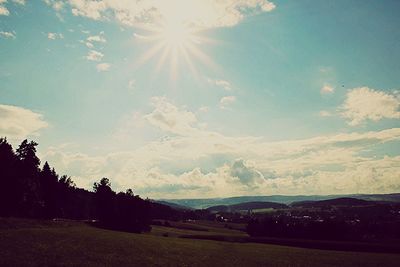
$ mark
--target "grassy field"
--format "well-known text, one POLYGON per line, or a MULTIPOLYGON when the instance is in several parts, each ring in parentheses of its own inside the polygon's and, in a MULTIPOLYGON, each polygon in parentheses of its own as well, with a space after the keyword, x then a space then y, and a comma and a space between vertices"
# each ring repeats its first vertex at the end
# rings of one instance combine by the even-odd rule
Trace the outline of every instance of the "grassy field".
MULTIPOLYGON (((307 249, 272 245, 249 243, 235 243, 204 240, 183 239, 176 237, 182 234, 202 233, 207 234, 222 233, 217 230, 222 228, 225 234, 229 234, 227 229, 210 225, 209 231, 200 231, 158 226, 154 226, 151 234, 136 234, 112 231, 92 227, 83 223, 73 222, 63 222, 35 221, 15 219, 0 219, 0 266, 360 266, 364 267, 373 266, 397 266, 400 261, 400 254, 347 252, 307 249), (163 237, 164 233, 168 233, 168 237, 163 237)), ((234 230, 236 234, 241 234, 234 230)))

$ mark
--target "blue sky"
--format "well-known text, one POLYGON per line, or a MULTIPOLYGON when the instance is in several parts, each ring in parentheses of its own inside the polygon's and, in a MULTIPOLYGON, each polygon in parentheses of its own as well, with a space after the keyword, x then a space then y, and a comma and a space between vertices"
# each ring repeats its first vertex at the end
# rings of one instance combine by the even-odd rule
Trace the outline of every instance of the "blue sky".
POLYGON ((328 1, 204 0, 136 1, 114 0, 46 0, 42 1, 0 0, 0 133, 16 145, 24 138, 34 139, 40 144, 39 154, 60 172, 70 174, 79 187, 91 188, 93 182, 107 175, 117 190, 132 188, 141 195, 155 198, 208 197, 243 195, 296 194, 383 193, 400 191, 400 74, 400 17, 395 15, 400 7, 399 1, 328 1))

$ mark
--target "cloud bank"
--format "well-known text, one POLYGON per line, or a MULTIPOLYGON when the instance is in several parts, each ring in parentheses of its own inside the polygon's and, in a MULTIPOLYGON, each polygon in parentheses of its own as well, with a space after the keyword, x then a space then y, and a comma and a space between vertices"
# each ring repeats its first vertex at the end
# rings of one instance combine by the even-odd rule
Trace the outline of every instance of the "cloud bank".
MULTIPOLYGON (((381 145, 400 141, 400 128, 396 128, 362 133, 343 133, 296 140, 269 142, 263 138, 251 136, 235 137, 204 129, 195 114, 184 107, 179 107, 164 97, 156 97, 151 99, 152 112, 142 115, 142 120, 149 126, 159 130, 164 137, 129 151, 117 151, 100 156, 92 156, 80 153, 69 152, 64 148, 50 148, 43 157, 54 164, 58 170, 72 174, 78 185, 90 188, 93 182, 104 176, 110 177, 117 189, 131 187, 143 196, 169 198, 192 197, 217 197, 237 195, 298 194, 318 194, 391 192, 400 190, 400 157, 385 155, 366 156, 365 153, 381 145)), ((127 123, 128 127, 137 125, 127 123)))
POLYGON ((5 136, 12 139, 21 139, 25 138, 29 136, 34 136, 38 135, 40 130, 44 128, 48 127, 48 123, 44 120, 42 115, 25 108, 14 106, 8 105, 4 105, 0 104, 0 136, 5 136))
POLYGON ((162 21, 173 19, 177 21, 201 28, 208 28, 234 26, 248 16, 271 11, 276 8, 275 4, 267 0, 193 0, 189 1, 183 0, 170 0, 166 1, 150 0, 77 0, 59 1, 45 0, 46 3, 58 11, 63 7, 67 5, 73 15, 85 17, 95 20, 105 20, 114 19, 122 24, 130 26, 148 24, 156 24, 162 21))

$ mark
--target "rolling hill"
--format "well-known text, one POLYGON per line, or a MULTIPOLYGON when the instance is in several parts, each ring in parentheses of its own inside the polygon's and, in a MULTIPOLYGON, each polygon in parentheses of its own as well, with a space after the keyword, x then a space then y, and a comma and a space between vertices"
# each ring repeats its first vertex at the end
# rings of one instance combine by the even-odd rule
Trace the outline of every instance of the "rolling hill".
POLYGON ((226 206, 238 204, 248 202, 272 202, 285 204, 287 205, 294 202, 307 201, 317 201, 333 199, 338 198, 353 198, 371 201, 381 202, 382 201, 396 202, 400 202, 400 193, 395 193, 391 194, 360 194, 338 195, 304 195, 290 196, 282 195, 260 196, 244 196, 224 198, 191 199, 163 199, 160 201, 165 201, 170 203, 174 203, 183 206, 189 207, 195 209, 205 209, 214 206, 219 206, 221 205, 226 206))
POLYGON ((318 201, 305 201, 295 202, 290 205, 293 207, 319 207, 340 206, 366 206, 375 205, 378 203, 377 202, 354 198, 350 198, 346 197, 348 198, 338 198, 326 200, 318 201))
POLYGON ((243 202, 245 203, 241 203, 232 205, 222 205, 214 206, 207 208, 208 211, 215 212, 234 212, 251 210, 260 209, 270 209, 268 208, 276 209, 287 208, 288 206, 284 204, 272 202, 243 202))

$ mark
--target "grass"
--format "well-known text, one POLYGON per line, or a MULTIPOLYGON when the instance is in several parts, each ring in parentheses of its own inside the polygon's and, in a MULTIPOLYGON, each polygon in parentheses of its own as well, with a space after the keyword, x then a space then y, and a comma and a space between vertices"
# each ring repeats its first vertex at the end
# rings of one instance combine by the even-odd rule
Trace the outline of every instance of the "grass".
MULTIPOLYGON (((168 228, 173 231, 182 231, 187 234, 189 230, 166 227, 154 227, 154 232, 149 234, 136 234, 112 231, 91 227, 83 223, 67 222, 50 222, 23 220, 18 219, 10 220, 0 219, 0 266, 311 266, 397 266, 400 261, 400 255, 396 254, 329 251, 250 243, 234 243, 204 240, 185 239, 174 237, 165 237, 157 235, 168 228)), ((199 235, 199 231, 193 231, 199 235)))

